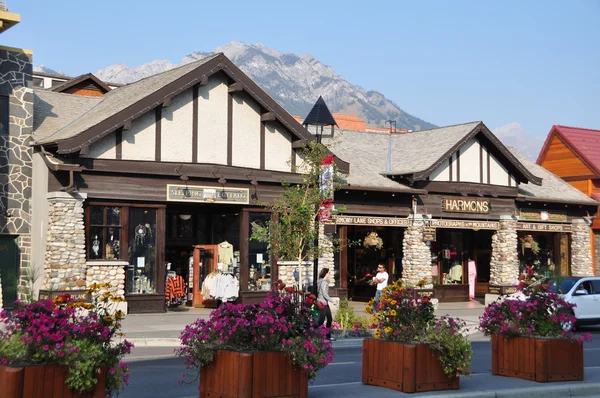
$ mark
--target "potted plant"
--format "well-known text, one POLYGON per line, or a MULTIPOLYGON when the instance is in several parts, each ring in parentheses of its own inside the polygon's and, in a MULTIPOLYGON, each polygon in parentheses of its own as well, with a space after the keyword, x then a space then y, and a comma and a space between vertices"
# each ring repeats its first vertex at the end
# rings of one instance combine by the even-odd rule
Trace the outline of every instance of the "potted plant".
POLYGON ((33 396, 53 396, 52 391, 68 396, 79 392, 81 397, 103 398, 119 392, 122 386, 128 382, 128 368, 121 360, 130 350, 133 345, 126 340, 117 343, 115 339, 120 329, 120 320, 125 315, 119 311, 113 311, 114 303, 124 300, 109 293, 101 293, 97 291, 111 285, 93 285, 90 290, 93 298, 92 303, 75 302, 69 294, 64 294, 57 297, 24 305, 18 302, 15 309, 11 312, 3 311, 0 315, 5 326, 4 330, 0 332, 0 395, 4 398, 17 398, 33 396))
POLYGON ((186 367, 195 371, 185 376, 183 381, 194 382, 200 373, 200 397, 216 396, 241 397, 290 396, 307 397, 309 380, 313 380, 319 371, 333 360, 332 343, 326 339, 326 329, 315 325, 310 307, 310 298, 302 302, 294 287, 287 287, 278 280, 279 291, 273 290, 264 301, 258 304, 225 304, 212 312, 209 320, 199 319, 185 328, 180 337, 181 345, 176 354, 184 359, 186 367))
POLYGON ((412 289, 404 289, 401 279, 384 289, 379 305, 374 309, 372 301, 366 309, 373 314, 373 322, 376 328, 373 339, 364 339, 363 344, 363 356, 362 383, 386 387, 406 392, 418 392, 459 388, 459 376, 471 374, 468 370, 472 356, 471 344, 464 335, 466 322, 446 316, 435 319, 433 305, 428 297, 418 297, 412 289), (379 366, 383 362, 387 366, 379 366))
POLYGON ((366 235, 366 236, 363 241, 363 245, 366 247, 371 248, 381 249, 383 246, 383 241, 381 237, 379 237, 377 233, 373 231, 366 235))
POLYGON ((522 238, 519 238, 521 245, 523 255, 525 253, 525 249, 531 249, 534 254, 538 254, 540 250, 539 245, 534 239, 532 235, 529 234, 522 238))
POLYGON ((560 295, 552 291, 547 284, 540 283, 527 288, 515 296, 491 303, 480 318, 480 329, 492 339, 492 374, 521 378, 541 382, 575 380, 583 380, 583 342, 591 340, 591 335, 585 332, 577 338, 571 329, 576 320, 573 314, 574 304, 566 302, 560 295))

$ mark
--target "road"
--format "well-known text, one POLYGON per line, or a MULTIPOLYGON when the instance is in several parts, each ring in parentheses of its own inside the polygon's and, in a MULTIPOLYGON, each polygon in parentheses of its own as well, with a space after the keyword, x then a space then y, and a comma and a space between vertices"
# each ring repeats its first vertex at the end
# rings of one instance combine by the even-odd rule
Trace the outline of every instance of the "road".
MULTIPOLYGON (((182 360, 173 356, 173 348, 136 348, 128 360, 131 366, 131 380, 129 385, 119 397, 126 398, 142 397, 147 398, 179 398, 198 397, 198 384, 177 384, 185 370, 182 360)), ((324 369, 309 388, 309 397, 332 397, 355 396, 376 397, 401 396, 405 394, 381 388, 361 385, 361 364, 362 354, 360 346, 335 348, 335 361, 324 369)), ((470 378, 461 378, 461 390, 483 391, 484 390, 542 386, 534 382, 491 375, 491 349, 489 340, 479 332, 469 337, 473 344, 473 359, 471 367, 473 374, 470 378)), ((584 365, 586 369, 586 380, 598 377, 596 381, 600 381, 600 328, 587 328, 593 335, 593 341, 584 345, 584 365)), ((418 395, 439 395, 439 392, 418 395)))

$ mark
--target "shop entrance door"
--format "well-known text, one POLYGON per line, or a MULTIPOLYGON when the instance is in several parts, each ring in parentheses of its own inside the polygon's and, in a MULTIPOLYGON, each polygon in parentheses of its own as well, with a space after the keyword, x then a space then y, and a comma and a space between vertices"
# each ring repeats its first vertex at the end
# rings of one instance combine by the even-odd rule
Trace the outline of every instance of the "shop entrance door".
POLYGON ((205 307, 202 291, 202 284, 206 276, 217 269, 218 251, 218 245, 194 245, 193 260, 193 268, 190 277, 190 283, 189 291, 192 292, 192 306, 198 308, 205 307))
POLYGON ((474 255, 476 263, 477 273, 475 291, 475 296, 484 296, 488 291, 490 275, 490 266, 492 254, 492 249, 488 249, 486 250, 475 250, 474 255))
POLYGON ((19 267, 18 266, 18 251, 17 238, 13 236, 0 236, 0 276, 2 287, 2 300, 4 308, 12 308, 17 297, 19 267))

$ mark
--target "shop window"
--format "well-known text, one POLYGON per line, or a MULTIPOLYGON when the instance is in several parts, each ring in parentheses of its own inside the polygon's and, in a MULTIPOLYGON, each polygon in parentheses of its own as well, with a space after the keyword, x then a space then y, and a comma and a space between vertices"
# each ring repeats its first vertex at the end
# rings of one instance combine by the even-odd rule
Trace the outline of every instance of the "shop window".
POLYGON ((6 96, 0 96, 0 134, 9 134, 9 98, 6 96))
MULTIPOLYGON (((268 246, 267 242, 262 242, 254 240, 249 240, 249 260, 248 262, 249 266, 248 291, 269 291, 271 284, 271 270, 270 257, 267 250, 268 246)), ((265 225, 270 219, 270 213, 257 213, 251 212, 249 215, 249 230, 252 231, 252 225, 254 224, 265 225)))
POLYGON ((120 248, 122 233, 122 208, 114 206, 90 206, 89 211, 89 233, 87 237, 88 257, 89 260, 116 260, 120 258, 121 251, 120 248))
POLYGON ((132 266, 128 269, 127 280, 127 294, 152 294, 157 292, 157 278, 158 274, 157 263, 157 208, 129 208, 128 244, 129 262, 132 266))

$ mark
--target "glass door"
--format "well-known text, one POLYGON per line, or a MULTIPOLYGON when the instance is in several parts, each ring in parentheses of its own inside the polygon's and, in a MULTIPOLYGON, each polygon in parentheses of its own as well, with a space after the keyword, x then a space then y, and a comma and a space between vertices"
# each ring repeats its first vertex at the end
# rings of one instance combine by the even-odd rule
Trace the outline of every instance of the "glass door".
POLYGON ((128 273, 127 290, 127 294, 154 294, 159 291, 158 280, 158 259, 157 215, 158 209, 152 208, 131 207, 129 210, 129 226, 128 231, 129 243, 128 248, 130 265, 133 265, 133 272, 128 273))

